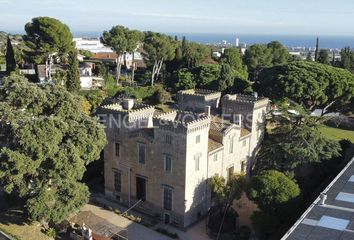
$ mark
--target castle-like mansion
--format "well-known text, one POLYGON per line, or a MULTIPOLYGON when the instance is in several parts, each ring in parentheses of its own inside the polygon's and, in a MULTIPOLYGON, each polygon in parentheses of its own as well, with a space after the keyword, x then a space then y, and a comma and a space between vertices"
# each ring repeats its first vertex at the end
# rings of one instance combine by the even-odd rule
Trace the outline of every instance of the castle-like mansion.
POLYGON ((160 113, 152 106, 144 105, 136 102, 132 99, 126 99, 122 103, 103 106, 100 113, 101 121, 105 124, 108 143, 104 150, 105 192, 106 196, 129 206, 133 205, 139 201, 136 207, 147 213, 160 218, 167 223, 175 224, 180 227, 186 227, 195 222, 208 211, 211 203, 211 195, 208 185, 208 179, 217 174, 227 179, 234 173, 241 173, 248 174, 252 171, 253 161, 264 132, 265 115, 268 104, 268 99, 255 96, 243 95, 226 95, 221 98, 221 93, 204 90, 187 90, 178 92, 178 104, 179 110, 167 113, 160 113))

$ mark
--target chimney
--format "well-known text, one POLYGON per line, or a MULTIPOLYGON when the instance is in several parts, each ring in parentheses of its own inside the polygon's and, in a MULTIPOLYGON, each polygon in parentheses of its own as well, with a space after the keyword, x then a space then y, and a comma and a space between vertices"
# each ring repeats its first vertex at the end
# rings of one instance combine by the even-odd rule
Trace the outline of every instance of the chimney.
POLYGON ((134 99, 124 99, 123 102, 123 108, 127 110, 131 110, 133 108, 134 104, 134 99))
POLYGON ((320 194, 320 200, 319 204, 321 205, 325 205, 325 202, 327 198, 327 194, 323 192, 320 194))
POLYGON ((205 106, 205 114, 206 116, 210 116, 211 114, 211 106, 205 106))

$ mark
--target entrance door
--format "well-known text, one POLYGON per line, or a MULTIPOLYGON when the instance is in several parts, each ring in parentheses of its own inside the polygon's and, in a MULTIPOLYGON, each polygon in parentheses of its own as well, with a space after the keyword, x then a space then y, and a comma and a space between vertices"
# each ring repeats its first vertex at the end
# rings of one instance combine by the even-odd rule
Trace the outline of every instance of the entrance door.
POLYGON ((165 224, 169 224, 170 222, 170 215, 166 213, 164 215, 164 222, 165 224))
POLYGON ((145 201, 146 199, 146 179, 141 177, 136 177, 136 196, 138 200, 140 200, 145 201))

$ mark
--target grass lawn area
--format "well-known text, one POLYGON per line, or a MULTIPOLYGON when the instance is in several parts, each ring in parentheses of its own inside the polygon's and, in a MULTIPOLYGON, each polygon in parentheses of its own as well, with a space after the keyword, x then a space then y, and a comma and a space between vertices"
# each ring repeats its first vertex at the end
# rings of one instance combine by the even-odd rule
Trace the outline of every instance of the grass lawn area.
POLYGON ((12 236, 16 239, 33 240, 50 240, 51 238, 42 233, 41 230, 39 223, 35 223, 30 225, 27 223, 23 217, 23 213, 21 211, 15 210, 11 210, 13 211, 1 212, 0 213, 0 230, 12 236))
POLYGON ((331 139, 337 140, 348 139, 353 143, 354 143, 354 131, 331 127, 325 125, 321 125, 323 126, 320 126, 320 129, 324 135, 331 139))

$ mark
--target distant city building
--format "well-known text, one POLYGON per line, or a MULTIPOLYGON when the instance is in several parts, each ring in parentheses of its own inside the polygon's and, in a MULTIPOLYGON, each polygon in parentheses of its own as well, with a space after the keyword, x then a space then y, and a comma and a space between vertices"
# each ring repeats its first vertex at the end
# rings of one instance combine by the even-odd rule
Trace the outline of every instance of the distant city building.
POLYGON ((113 50, 109 47, 102 44, 99 38, 73 38, 74 41, 78 50, 85 50, 89 51, 93 53, 113 53, 113 50))
POLYGON ((129 206, 136 204, 135 208, 153 216, 157 216, 166 223, 170 223, 182 227, 190 226, 207 213, 212 204, 211 194, 207 180, 216 175, 222 176, 228 179, 235 173, 250 174, 254 163, 254 159, 263 136, 268 99, 245 95, 227 95, 221 98, 221 93, 205 90, 187 90, 178 92, 178 102, 179 110, 166 113, 158 113, 154 107, 138 103, 132 99, 126 99, 119 103, 103 106, 100 110, 99 118, 106 125, 105 129, 108 141, 104 151, 105 193, 107 197, 129 206))

